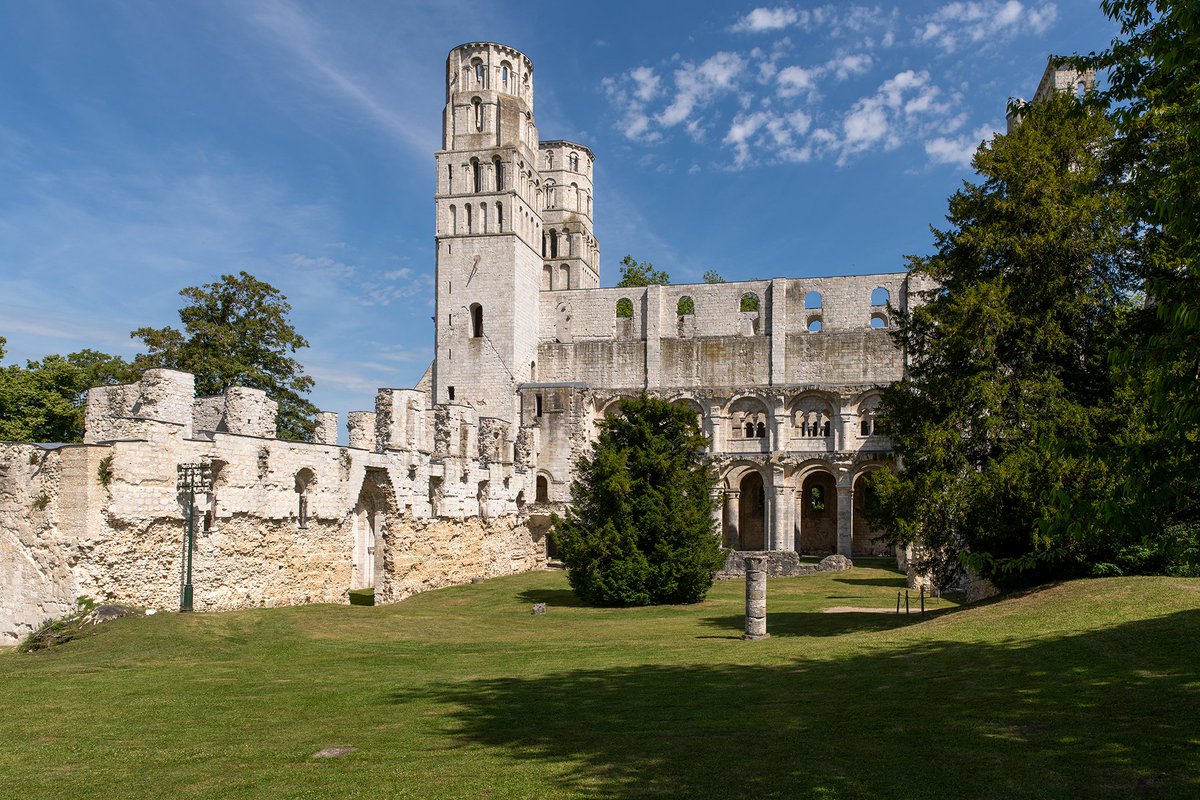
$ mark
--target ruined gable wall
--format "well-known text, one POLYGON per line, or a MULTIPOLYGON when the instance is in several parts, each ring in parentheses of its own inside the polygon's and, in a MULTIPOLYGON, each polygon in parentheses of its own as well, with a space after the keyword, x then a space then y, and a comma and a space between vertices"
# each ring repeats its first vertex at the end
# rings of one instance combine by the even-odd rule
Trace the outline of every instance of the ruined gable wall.
POLYGON ((538 381, 583 381, 597 388, 698 389, 714 387, 821 384, 882 384, 898 379, 903 373, 902 355, 890 338, 886 305, 872 295, 882 288, 893 306, 908 307, 908 275, 890 274, 707 284, 542 292, 538 381), (624 297, 632 301, 633 319, 617 318, 616 303, 624 297), (749 292, 758 298, 758 311, 741 311, 741 298, 749 292), (695 312, 679 315, 679 301, 690 297, 695 312), (806 309, 806 299, 812 291, 820 294, 820 306, 806 309), (877 318, 888 327, 872 328, 872 318, 877 318), (820 331, 810 332, 809 327, 819 321, 820 331))

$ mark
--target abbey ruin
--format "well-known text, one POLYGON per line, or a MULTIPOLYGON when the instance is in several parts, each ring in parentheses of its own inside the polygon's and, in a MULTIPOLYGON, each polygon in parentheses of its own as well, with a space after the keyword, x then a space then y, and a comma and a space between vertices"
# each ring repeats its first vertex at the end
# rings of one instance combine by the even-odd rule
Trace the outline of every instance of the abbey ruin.
POLYGON ((185 510, 180 478, 183 465, 200 465, 209 481, 198 496, 193 563, 196 610, 344 601, 352 588, 373 587, 380 603, 428 589, 537 568, 546 564, 549 515, 568 500, 573 464, 588 449, 598 423, 623 397, 646 391, 685 404, 696 412, 721 478, 715 527, 728 549, 887 555, 862 515, 864 475, 890 465, 890 445, 874 421, 880 389, 904 374, 904 358, 889 336, 888 304, 904 310, 920 295, 905 273, 635 288, 600 288, 600 246, 594 235, 594 153, 582 143, 540 140, 535 122, 533 64, 521 52, 496 43, 470 43, 452 49, 447 60, 442 149, 436 153, 436 356, 422 381, 413 389, 380 389, 371 410, 348 415, 348 446, 337 445, 337 414, 322 414, 312 444, 275 440, 275 404, 261 391, 234 387, 218 397, 194 397, 192 375, 151 369, 135 384, 94 389, 88 394, 86 440, 78 445, 1 444, 0 456, 0 642, 12 645, 41 621, 68 612, 79 595, 152 608, 179 608, 183 569, 185 510))

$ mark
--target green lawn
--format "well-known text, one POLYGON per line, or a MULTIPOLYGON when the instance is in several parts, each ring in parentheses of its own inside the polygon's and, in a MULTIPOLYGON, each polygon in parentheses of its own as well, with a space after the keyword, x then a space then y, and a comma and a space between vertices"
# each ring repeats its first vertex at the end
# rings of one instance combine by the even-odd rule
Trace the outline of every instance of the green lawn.
POLYGON ((942 607, 928 616, 818 612, 830 606, 893 607, 901 576, 881 568, 859 567, 845 573, 769 582, 769 641, 741 642, 743 584, 724 581, 702 605, 621 610, 579 607, 560 572, 535 573, 424 594, 390 607, 328 606, 124 619, 102 626, 97 635, 37 654, 0 653, 0 798, 565 798, 987 798, 1200 797, 1200 580, 1147 578, 1080 581, 970 608, 942 607), (359 748, 341 759, 312 759, 312 753, 335 744, 359 748), (533 602, 547 602, 547 614, 530 616, 533 602))

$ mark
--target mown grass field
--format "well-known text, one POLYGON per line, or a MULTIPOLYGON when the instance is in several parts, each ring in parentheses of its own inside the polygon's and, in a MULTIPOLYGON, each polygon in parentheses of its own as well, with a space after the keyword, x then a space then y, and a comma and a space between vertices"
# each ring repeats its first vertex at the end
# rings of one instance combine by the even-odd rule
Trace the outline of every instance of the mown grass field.
POLYGON ((40 654, 0 653, 0 796, 7 798, 818 798, 1200 798, 1200 580, 1147 578, 1094 580, 1063 584, 971 608, 942 607, 928 616, 820 612, 830 606, 893 607, 901 576, 881 568, 857 568, 845 573, 769 582, 769 641, 741 642, 743 584, 719 582, 706 602, 693 606, 619 610, 583 608, 574 601, 561 572, 535 573, 434 592, 386 607, 322 606, 197 615, 164 614, 108 622, 95 635, 40 654), (359 748, 340 759, 313 759, 312 753, 335 744, 359 748), (530 616, 533 602, 547 602, 547 614, 530 616))

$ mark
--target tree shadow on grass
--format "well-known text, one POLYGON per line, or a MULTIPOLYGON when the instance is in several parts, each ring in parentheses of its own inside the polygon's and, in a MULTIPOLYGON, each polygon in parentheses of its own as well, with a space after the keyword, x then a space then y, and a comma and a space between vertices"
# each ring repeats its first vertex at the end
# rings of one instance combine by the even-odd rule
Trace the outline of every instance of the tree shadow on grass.
MULTIPOLYGON (((820 612, 772 612, 768 604, 767 629, 772 636, 813 636, 822 637, 869 631, 890 630, 909 626, 959 609, 947 608, 935 612, 929 611, 923 616, 918 613, 903 614, 883 613, 869 611, 828 613, 820 612)), ((704 618, 701 623, 710 627, 739 632, 744 631, 745 619, 743 614, 704 618)))
MULTIPOLYGON (((1189 611, 1056 639, 974 642, 939 641, 887 646, 834 659, 743 664, 656 664, 561 671, 535 677, 470 680, 418 690, 396 689, 389 698, 398 705, 432 700, 445 708, 453 738, 466 747, 482 747, 512 766, 493 775, 500 792, 594 798, 700 797, 705 798, 909 798, 1132 797, 1177 798, 1200 796, 1200 760, 1194 743, 1200 724, 1200 611, 1189 611)), ((741 643, 750 659, 776 644, 741 643)))
POLYGON ((527 589, 518 593, 517 598, 523 602, 532 603, 546 603, 548 607, 582 607, 586 605, 583 601, 579 599, 571 589, 527 589))
POLYGON ((863 578, 841 577, 833 578, 834 582, 850 585, 889 586, 901 591, 907 589, 906 576, 898 572, 894 577, 876 578, 863 578))

